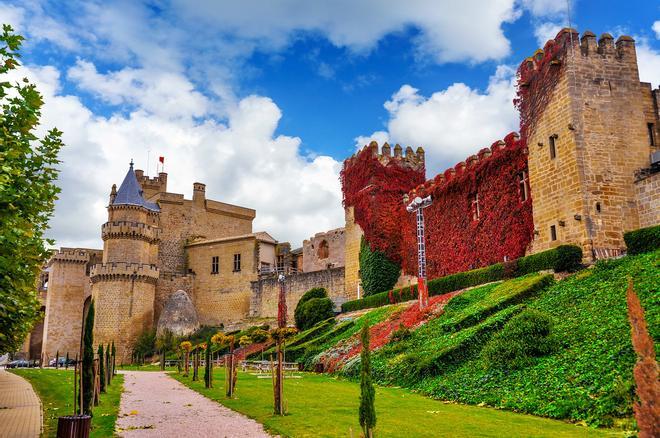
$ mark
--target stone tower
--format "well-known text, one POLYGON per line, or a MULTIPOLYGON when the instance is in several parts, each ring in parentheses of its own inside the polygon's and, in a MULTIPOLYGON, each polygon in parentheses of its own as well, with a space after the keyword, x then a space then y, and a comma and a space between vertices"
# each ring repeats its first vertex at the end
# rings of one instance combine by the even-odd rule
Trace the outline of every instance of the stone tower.
POLYGON ((102 238, 104 242, 103 263, 95 265, 91 270, 92 294, 95 304, 94 340, 96 344, 114 342, 118 352, 118 364, 130 361, 132 349, 136 339, 142 332, 154 328, 154 302, 156 283, 159 276, 157 265, 160 234, 159 221, 160 207, 156 204, 145 201, 142 189, 137 179, 131 162, 130 167, 119 189, 111 192, 108 210, 108 221, 102 227, 102 238))
MULTIPOLYGON (((394 211, 398 210, 403 201, 402 195, 425 181, 425 152, 420 146, 415 153, 411 147, 407 147, 404 154, 402 147, 398 144, 392 149, 388 143, 384 143, 380 151, 377 143, 373 141, 356 154, 345 161, 341 175, 345 214, 345 291, 348 299, 356 299, 358 295, 359 279, 359 261, 360 243, 366 228, 373 229, 380 217, 394 211), (363 216, 356 215, 355 204, 360 204, 363 216), (375 213, 364 214, 367 211, 375 213)), ((395 248, 400 234, 395 230, 386 230, 388 244, 395 248)))
POLYGON ((586 258, 590 260, 617 255, 624 250, 623 233, 641 227, 635 199, 635 174, 639 169, 648 167, 657 129, 657 115, 653 111, 653 95, 650 84, 640 83, 634 40, 627 36, 620 37, 615 43, 609 34, 604 34, 597 40, 595 35, 587 30, 581 37, 573 29, 564 29, 542 49, 523 62, 519 70, 520 77, 517 104, 521 112, 521 131, 529 149, 528 165, 533 205, 534 238, 532 252, 542 251, 562 243, 574 243, 582 246, 586 258))

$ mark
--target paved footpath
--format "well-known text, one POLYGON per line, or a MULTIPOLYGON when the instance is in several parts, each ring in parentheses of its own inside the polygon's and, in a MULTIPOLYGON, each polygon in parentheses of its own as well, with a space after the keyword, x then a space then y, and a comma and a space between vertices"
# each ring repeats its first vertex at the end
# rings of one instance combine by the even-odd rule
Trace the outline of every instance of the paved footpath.
POLYGON ((8 373, 3 367, 0 371, 0 438, 34 438, 39 437, 41 430, 42 423, 41 410, 41 404, 39 399, 32 387, 25 379, 9 372, 8 373))
POLYGON ((219 437, 270 437, 259 423, 225 407, 188 388, 164 373, 158 372, 124 371, 124 392, 121 399, 120 410, 117 426, 119 435, 127 438, 140 437, 219 437))

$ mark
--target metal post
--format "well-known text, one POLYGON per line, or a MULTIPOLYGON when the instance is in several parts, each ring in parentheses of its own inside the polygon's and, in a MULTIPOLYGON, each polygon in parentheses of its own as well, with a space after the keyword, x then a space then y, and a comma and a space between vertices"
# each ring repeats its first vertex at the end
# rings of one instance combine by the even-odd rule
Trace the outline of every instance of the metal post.
MULTIPOLYGON (((425 198, 416 197, 406 208, 409 213, 416 212, 416 217, 417 227, 416 231, 418 251, 418 294, 419 308, 422 309, 428 306, 428 291, 426 283, 426 261, 425 238, 425 233, 423 209, 431 205, 432 201, 431 195, 425 198)), ((408 200, 404 198, 404 203, 408 200)))

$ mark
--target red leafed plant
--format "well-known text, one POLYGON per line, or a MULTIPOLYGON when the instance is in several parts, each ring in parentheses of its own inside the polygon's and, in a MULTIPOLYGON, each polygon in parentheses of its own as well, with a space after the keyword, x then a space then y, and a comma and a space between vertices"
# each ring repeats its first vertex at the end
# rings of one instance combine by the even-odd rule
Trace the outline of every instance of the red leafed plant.
MULTIPOLYGON (((408 306, 402 311, 393 314, 386 320, 370 327, 370 350, 372 351, 382 347, 390 341, 393 332, 402 327, 407 329, 414 328, 429 319, 432 315, 436 315, 441 313, 444 306, 452 297, 461 291, 457 291, 430 298, 428 306, 421 310, 416 302, 408 306)), ((333 372, 341 368, 347 361, 360 354, 362 346, 359 340, 359 333, 352 337, 341 342, 335 350, 320 360, 324 363, 324 369, 329 372, 333 372)))
POLYGON ((402 215, 406 213, 403 207, 403 196, 408 190, 424 181, 425 173, 423 165, 415 167, 407 166, 405 161, 398 159, 391 158, 384 164, 377 155, 377 145, 372 143, 345 162, 340 176, 342 185, 344 207, 354 207, 355 222, 361 227, 372 250, 377 250, 386 254, 389 259, 398 264, 401 260, 401 243, 400 230, 402 215))
POLYGON ((631 333, 632 343, 638 359, 634 369, 634 375, 638 400, 634 405, 634 411, 639 430, 639 438, 650 438, 660 436, 660 384, 658 380, 658 367, 655 357, 654 342, 648 332, 643 309, 639 299, 633 288, 632 280, 629 280, 627 294, 628 314, 631 327, 631 333))
MULTIPOLYGON (((533 235, 532 200, 527 189, 527 199, 521 191, 527 183, 527 149, 525 143, 514 132, 505 137, 504 142, 497 142, 489 149, 482 150, 477 157, 471 157, 465 166, 459 165, 410 192, 410 197, 431 195, 434 203, 424 210, 428 278, 434 278, 468 270, 519 257, 524 255, 533 235)), ((407 214, 399 229, 402 234, 402 269, 409 274, 417 273, 417 253, 415 219, 412 214, 407 214)))

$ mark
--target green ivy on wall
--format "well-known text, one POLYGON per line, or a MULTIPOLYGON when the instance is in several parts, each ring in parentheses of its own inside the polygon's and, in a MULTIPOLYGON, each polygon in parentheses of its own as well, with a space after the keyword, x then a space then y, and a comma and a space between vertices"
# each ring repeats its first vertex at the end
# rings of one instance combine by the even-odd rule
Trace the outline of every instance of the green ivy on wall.
POLYGON ((365 296, 392 289, 400 275, 400 266, 388 259, 383 252, 377 250, 372 251, 363 236, 361 243, 359 258, 360 274, 361 283, 365 296))

